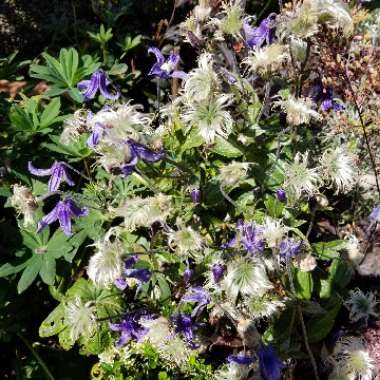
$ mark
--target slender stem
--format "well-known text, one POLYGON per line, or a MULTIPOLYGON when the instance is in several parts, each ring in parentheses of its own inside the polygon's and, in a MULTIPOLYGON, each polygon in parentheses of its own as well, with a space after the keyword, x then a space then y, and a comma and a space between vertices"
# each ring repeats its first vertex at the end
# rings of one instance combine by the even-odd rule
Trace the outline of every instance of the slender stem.
POLYGON ((308 229, 306 234, 306 238, 309 239, 309 236, 312 230, 314 224, 316 213, 316 209, 314 206, 311 213, 311 218, 308 229))
POLYGON ((224 190, 222 185, 221 184, 219 188, 224 198, 236 208, 237 208, 237 205, 229 196, 224 190))
POLYGON ((256 119, 256 124, 259 124, 261 118, 266 107, 266 106, 269 96, 271 88, 271 81, 267 81, 265 85, 265 90, 264 97, 260 111, 256 119))
POLYGON ((272 0, 268 0, 265 5, 262 9, 258 16, 257 15, 257 20, 260 20, 261 18, 265 13, 272 2, 272 0))
POLYGON ((363 117, 362 112, 358 103, 356 92, 354 92, 351 81, 347 72, 347 67, 344 72, 344 75, 346 79, 351 93, 353 97, 355 107, 358 113, 361 126, 363 134, 369 155, 373 171, 375 177, 376 185, 379 197, 380 199, 380 186, 378 177, 377 172, 377 168, 375 160, 370 144, 366 128, 363 117))
POLYGON ((157 86, 156 91, 157 91, 156 95, 157 99, 157 108, 158 116, 159 118, 160 108, 160 92, 161 94, 160 87, 160 78, 157 78, 157 86))
POLYGON ((297 307, 300 321, 302 329, 304 340, 305 346, 309 356, 312 366, 314 374, 315 380, 320 380, 318 372, 318 369, 316 361, 310 347, 306 328, 303 317, 301 306, 298 305, 297 307))
POLYGON ((48 380, 54 380, 54 377, 41 357, 38 353, 32 346, 22 335, 18 333, 17 335, 23 342, 30 351, 37 361, 41 367, 45 375, 48 380))

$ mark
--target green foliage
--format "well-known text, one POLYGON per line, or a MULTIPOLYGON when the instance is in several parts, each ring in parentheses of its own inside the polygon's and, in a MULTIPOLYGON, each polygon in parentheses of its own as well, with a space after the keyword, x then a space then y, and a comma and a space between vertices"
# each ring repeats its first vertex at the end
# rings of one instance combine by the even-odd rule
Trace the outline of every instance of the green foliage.
POLYGON ((53 97, 67 93, 75 102, 82 102, 83 98, 75 86, 78 82, 92 73, 100 67, 100 63, 89 55, 86 55, 79 57, 78 53, 74 48, 66 49, 62 48, 57 59, 47 53, 42 53, 43 58, 45 59, 46 65, 44 66, 36 64, 32 64, 30 67, 32 77, 47 81, 49 85, 49 90, 44 94, 47 96, 53 97))

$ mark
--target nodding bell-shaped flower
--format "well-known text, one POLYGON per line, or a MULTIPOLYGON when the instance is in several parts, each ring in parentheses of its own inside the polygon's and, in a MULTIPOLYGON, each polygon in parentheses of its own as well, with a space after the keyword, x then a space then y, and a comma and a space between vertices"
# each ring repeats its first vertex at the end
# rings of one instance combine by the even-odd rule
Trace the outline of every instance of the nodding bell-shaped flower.
POLYGON ((139 158, 140 159, 150 162, 155 162, 163 158, 165 153, 163 152, 155 152, 151 150, 145 146, 136 142, 132 140, 128 140, 127 144, 130 150, 131 157, 129 162, 121 167, 121 171, 123 175, 127 176, 131 174, 135 168, 139 158))
POLYGON ((120 96, 120 91, 114 87, 113 92, 110 91, 111 82, 104 70, 99 69, 92 74, 90 80, 84 80, 79 82, 77 86, 78 90, 81 92, 87 102, 95 97, 99 91, 102 96, 107 99, 114 100, 118 99, 120 96))
POLYGON ((234 363, 242 365, 249 365, 255 362, 255 358, 251 357, 252 356, 238 355, 230 355, 227 357, 227 361, 231 363, 234 363))
POLYGON ((332 109, 336 111, 342 111, 345 107, 333 98, 333 88, 331 85, 324 87, 320 80, 316 80, 313 86, 312 91, 312 98, 315 103, 321 102, 320 106, 322 110, 326 112, 332 109))
POLYGON ((38 169, 34 167, 30 160, 28 163, 28 169, 31 174, 38 176, 50 176, 48 184, 48 188, 49 192, 53 192, 58 190, 61 183, 62 179, 70 186, 74 186, 74 182, 69 175, 67 170, 69 166, 65 162, 59 161, 54 161, 53 165, 48 169, 38 169))
POLYGON ((177 70, 176 69, 180 59, 179 55, 172 52, 166 61, 161 51, 158 48, 152 47, 148 49, 148 53, 153 53, 156 58, 156 63, 152 67, 149 74, 157 77, 161 79, 177 78, 182 79, 186 79, 187 75, 185 72, 177 70))
POLYGON ((259 364, 260 370, 262 377, 266 380, 280 380, 281 376, 281 371, 284 366, 282 362, 275 351, 272 345, 261 345, 257 351, 257 355, 259 359, 259 364))
POLYGON ((274 22, 276 18, 276 13, 271 13, 268 17, 263 20, 258 27, 251 27, 248 21, 248 19, 244 20, 243 27, 244 32, 247 45, 251 48, 258 48, 263 46, 264 44, 269 45, 273 42, 274 36, 274 22))
POLYGON ((53 223, 58 220, 62 230, 68 236, 72 236, 71 225, 71 219, 77 217, 82 217, 88 215, 88 210, 85 208, 79 208, 71 198, 68 197, 62 201, 58 201, 58 202, 51 212, 45 215, 38 224, 37 229, 37 233, 41 232, 44 229, 49 225, 53 223))

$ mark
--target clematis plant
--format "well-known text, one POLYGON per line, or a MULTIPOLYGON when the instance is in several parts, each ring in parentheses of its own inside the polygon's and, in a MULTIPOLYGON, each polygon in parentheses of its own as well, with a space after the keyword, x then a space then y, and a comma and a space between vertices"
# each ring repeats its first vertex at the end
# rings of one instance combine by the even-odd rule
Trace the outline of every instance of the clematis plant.
POLYGON ((63 201, 58 201, 53 210, 44 216, 38 224, 37 229, 38 234, 49 225, 53 223, 58 220, 61 228, 67 236, 72 236, 71 223, 71 219, 78 217, 83 217, 88 214, 88 210, 85 208, 79 208, 75 203, 70 197, 66 197, 63 201))
POLYGON ((186 79, 187 75, 185 72, 176 69, 178 65, 180 58, 179 54, 171 53, 166 61, 162 53, 159 49, 155 47, 148 48, 148 53, 153 53, 156 58, 156 63, 152 67, 149 73, 149 75, 155 76, 161 79, 177 78, 182 79, 186 79))
POLYGON ((117 88, 113 87, 113 92, 111 92, 111 82, 108 77, 104 70, 99 69, 92 74, 90 79, 81 81, 77 85, 79 90, 87 101, 94 99, 98 92, 107 99, 112 100, 117 100, 120 96, 120 92, 117 88))

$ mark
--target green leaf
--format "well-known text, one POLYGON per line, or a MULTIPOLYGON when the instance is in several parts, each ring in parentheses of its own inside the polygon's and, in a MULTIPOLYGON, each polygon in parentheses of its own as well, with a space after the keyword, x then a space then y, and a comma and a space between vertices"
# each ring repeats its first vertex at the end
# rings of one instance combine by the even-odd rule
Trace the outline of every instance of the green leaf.
POLYGON ((5 277, 19 272, 25 268, 28 264, 28 260, 27 260, 22 263, 18 265, 13 265, 9 263, 7 263, 3 264, 0 268, 0 277, 5 277))
POLYGON ((221 137, 216 137, 215 144, 209 149, 213 152, 228 158, 234 158, 239 157, 243 155, 243 152, 236 147, 231 143, 225 139, 221 137))
POLYGON ((293 270, 295 271, 294 282, 297 297, 301 299, 310 300, 312 294, 313 288, 313 280, 312 273, 310 272, 304 272, 296 268, 293 270))
POLYGON ((156 273, 156 276, 158 284, 160 291, 160 301, 163 302, 167 301, 171 296, 171 291, 168 283, 164 275, 160 273, 156 273))
POLYGON ((40 121, 40 127, 44 128, 50 125, 54 122, 60 111, 60 105, 61 107, 60 98, 55 98, 46 106, 41 116, 40 121))
POLYGON ((193 129, 192 129, 188 135, 187 134, 186 139, 183 145, 182 145, 180 154, 192 148, 194 148, 198 147, 202 145, 204 141, 202 137, 198 134, 197 130, 193 129))
POLYGON ((37 276, 41 268, 42 264, 42 255, 35 254, 28 260, 26 268, 23 272, 17 286, 17 289, 19 294, 21 293, 28 288, 35 279, 37 276))
POLYGON ((339 296, 335 295, 329 299, 327 303, 321 306, 327 311, 326 314, 313 316, 309 321, 306 326, 309 341, 312 343, 318 342, 325 338, 331 330, 334 325, 336 317, 341 307, 342 303, 342 300, 339 296))
POLYGON ((83 103, 84 99, 83 95, 80 92, 77 88, 70 88, 68 91, 69 94, 71 98, 75 101, 79 103, 83 103))
POLYGON ((42 281, 48 285, 53 285, 55 280, 56 270, 56 262, 54 258, 47 255, 44 255, 39 273, 42 280, 42 281))
POLYGON ((65 328, 64 309, 64 304, 59 304, 45 319, 41 324, 39 330, 39 336, 44 338, 59 334, 65 328))
POLYGON ((339 258, 340 256, 340 251, 344 249, 346 244, 346 241, 342 240, 333 240, 335 241, 314 243, 313 242, 312 247, 315 252, 319 257, 319 259, 325 260, 329 260, 339 258))
POLYGON ((284 204, 272 196, 268 196, 264 203, 268 211, 268 214, 272 217, 276 218, 280 218, 282 214, 284 208, 284 204))

